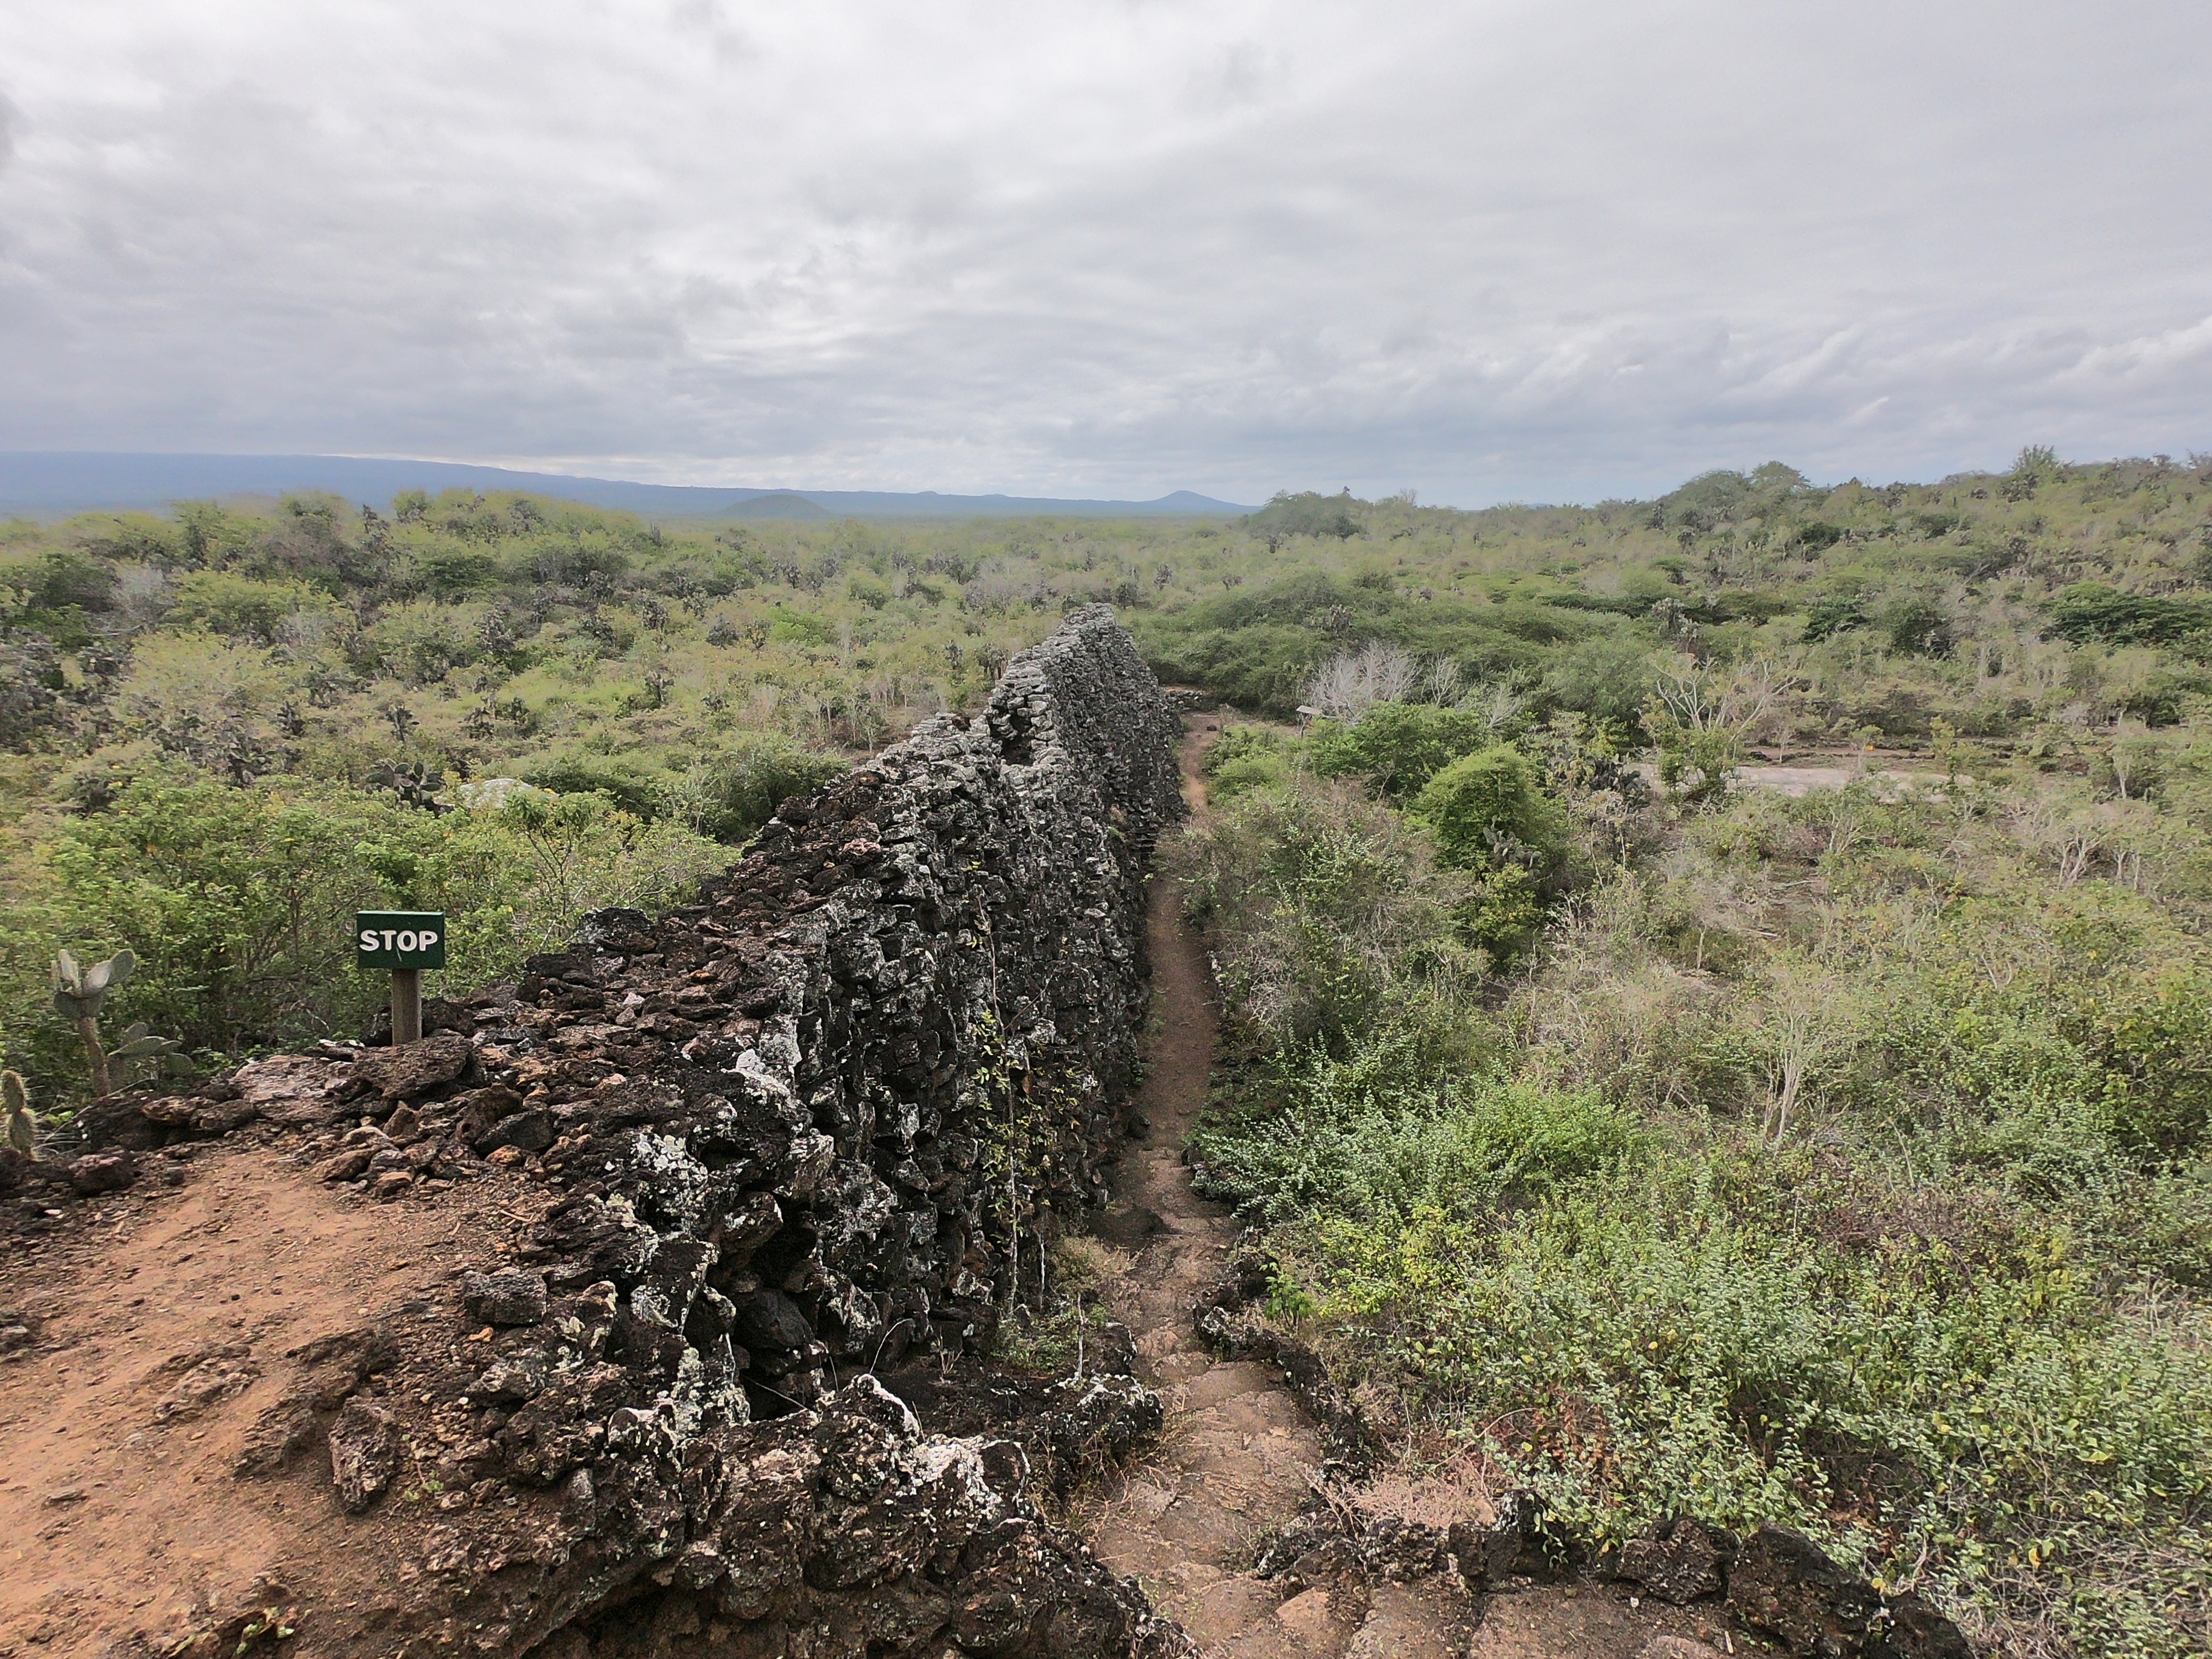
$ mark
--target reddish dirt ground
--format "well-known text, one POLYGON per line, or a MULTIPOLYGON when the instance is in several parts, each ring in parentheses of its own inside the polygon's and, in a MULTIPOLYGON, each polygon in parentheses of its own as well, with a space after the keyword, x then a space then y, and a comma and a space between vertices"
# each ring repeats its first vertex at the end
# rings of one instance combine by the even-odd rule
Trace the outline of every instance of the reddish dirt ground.
POLYGON ((33 1243, 0 1274, 0 1307, 30 1316, 38 1340, 0 1365, 0 1656, 167 1654, 260 1607, 305 1613, 293 1653, 315 1652, 319 1608, 373 1609, 382 1595, 376 1540, 395 1520, 344 1516, 315 1448, 280 1476, 240 1480, 231 1474, 252 1424, 302 1373, 292 1353, 318 1338, 414 1316, 452 1298, 447 1284, 463 1265, 483 1266, 505 1182, 489 1181, 433 1208, 343 1197, 267 1147, 223 1147, 172 1164, 183 1183, 169 1190, 153 1182, 97 1201, 61 1238, 33 1243))

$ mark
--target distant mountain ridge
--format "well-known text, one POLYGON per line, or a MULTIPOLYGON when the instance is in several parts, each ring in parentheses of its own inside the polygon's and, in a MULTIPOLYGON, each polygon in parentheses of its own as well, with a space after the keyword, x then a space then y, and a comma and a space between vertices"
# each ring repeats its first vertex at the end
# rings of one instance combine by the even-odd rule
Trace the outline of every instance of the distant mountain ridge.
POLYGON ((452 463, 348 457, 0 451, 0 514, 158 507, 179 500, 319 489, 379 507, 408 489, 525 491, 646 514, 765 518, 1235 515, 1257 509, 1182 490, 1147 501, 890 492, 664 485, 452 463))

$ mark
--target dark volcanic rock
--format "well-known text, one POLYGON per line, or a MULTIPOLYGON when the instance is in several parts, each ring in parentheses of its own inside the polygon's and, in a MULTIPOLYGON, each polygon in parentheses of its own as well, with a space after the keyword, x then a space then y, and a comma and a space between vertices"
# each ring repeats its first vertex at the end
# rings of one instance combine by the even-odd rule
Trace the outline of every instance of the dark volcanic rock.
POLYGON ((545 1316, 549 1304, 547 1287, 541 1274, 512 1268, 489 1274, 469 1274, 463 1279, 462 1304, 470 1317, 487 1325, 507 1327, 534 1325, 545 1316))
POLYGON ((1640 1586, 1644 1593, 1658 1600, 1680 1605, 1720 1594, 1723 1588, 1723 1570, 1735 1547, 1735 1539, 1690 1516, 1666 1522, 1648 1537, 1632 1540, 1620 1549, 1616 1576, 1640 1586))
MULTIPOLYGON (((861 1378, 811 1412, 717 1433, 687 1451, 665 1509, 671 1530, 653 1536, 642 1567, 663 1590, 574 1620, 559 1617, 575 1591, 551 1583, 534 1609, 511 1598, 510 1575, 458 1585, 461 1613, 513 1629, 518 1650, 563 1623, 568 1629, 541 1651, 573 1659, 726 1659, 782 1652, 927 1659, 961 1651, 1026 1659, 1180 1659, 1193 1650, 1180 1631, 1151 1614, 1139 1589, 1099 1566, 1083 1547, 993 1484, 991 1442, 927 1437, 902 1403, 872 1378, 861 1378)), ((601 1558, 589 1550, 570 1558, 569 1572, 581 1577, 601 1558)))
POLYGON ((470 1038, 455 1033, 441 1033, 403 1048, 369 1051, 353 1064, 358 1084, 374 1089, 384 1100, 394 1102, 412 1099, 465 1078, 475 1068, 477 1055, 470 1038))
POLYGON ((544 1110, 519 1111, 499 1121, 472 1142, 475 1151, 485 1153, 503 1146, 511 1146, 532 1154, 547 1150, 556 1138, 553 1119, 544 1110))
POLYGON ((89 1152, 80 1156, 67 1167, 70 1185, 80 1194, 89 1195, 119 1190, 131 1185, 137 1176, 137 1161, 131 1151, 120 1147, 110 1151, 89 1152))
POLYGON ((1808 1539, 1784 1528, 1761 1528, 1745 1543, 1729 1576, 1729 1606, 1746 1624, 1783 1642, 1793 1654, 1833 1659, 1858 1655, 1881 1604, 1877 1591, 1837 1565, 1808 1539))
POLYGON ((365 1511, 388 1486, 397 1466, 400 1437, 398 1422, 392 1411, 358 1397, 348 1402, 330 1431, 328 1443, 334 1484, 343 1506, 350 1515, 365 1511))

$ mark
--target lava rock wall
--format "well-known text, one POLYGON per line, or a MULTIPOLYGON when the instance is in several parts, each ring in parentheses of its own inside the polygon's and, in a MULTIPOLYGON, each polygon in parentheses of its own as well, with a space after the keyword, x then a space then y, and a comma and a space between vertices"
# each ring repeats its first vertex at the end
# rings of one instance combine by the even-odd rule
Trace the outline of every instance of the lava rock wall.
POLYGON ((985 1338, 1040 1222, 1103 1199, 1103 1168, 1125 1123, 1148 986, 1143 943, 1146 875, 1158 834, 1178 811, 1174 715, 1111 612, 1093 606, 1011 665, 981 718, 942 717, 806 801, 787 801, 744 862, 706 886, 698 902, 655 922, 634 911, 598 914, 574 951, 533 958, 515 997, 511 1094, 471 1107, 486 1136, 529 1148, 570 1192, 541 1231, 535 1254, 556 1294, 611 1283, 621 1296, 625 1350, 657 1352, 672 1417, 684 1425, 811 1403, 853 1372, 890 1364, 909 1349, 958 1350, 985 1338))

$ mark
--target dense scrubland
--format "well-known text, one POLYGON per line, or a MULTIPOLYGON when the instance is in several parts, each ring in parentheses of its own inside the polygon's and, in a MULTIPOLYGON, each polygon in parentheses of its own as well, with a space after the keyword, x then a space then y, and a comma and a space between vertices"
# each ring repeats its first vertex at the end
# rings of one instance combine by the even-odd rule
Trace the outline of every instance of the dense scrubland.
POLYGON ((2212 1480, 2212 1174, 2204 1160, 2212 1087, 2212 730, 2203 697, 2212 466, 2065 467, 2033 453, 2010 474, 1927 489, 1813 491, 1782 472, 1699 480, 1659 503, 1480 518, 1467 527, 1349 550, 1347 581, 1320 568, 1148 619, 1158 657, 1265 708, 1323 711, 1305 728, 1233 726, 1211 756, 1215 822, 1183 849, 1194 906, 1212 932, 1243 1055, 1199 1147, 1203 1182, 1268 1230, 1275 1317, 1319 1345, 1401 1457, 1475 1481, 1534 1492, 1560 1537, 1613 1544, 1671 1516, 1800 1527, 1882 1583, 1929 1592, 1993 1650, 2025 1654, 2185 1654, 2212 1644, 2206 1504, 2212 1480), (1835 787, 1795 797, 1746 785, 1747 758, 1807 748, 1860 756, 1835 787), (1865 744, 1916 751, 1864 766, 1865 744))
POLYGON ((1176 854, 1216 951, 1236 1053, 1199 1149, 1202 1181, 1262 1226, 1276 1270, 1271 1315, 1320 1346, 1396 1455, 1467 1480, 1534 1491, 1561 1536, 1612 1542, 1668 1515, 1797 1525, 1886 1583, 1931 1593, 1988 1644, 2018 1654, 2201 1652, 2212 1639, 2212 1370, 2203 1298, 2211 1285, 2212 457, 2073 465, 2031 450, 2007 474, 1821 489, 1784 466, 1705 476, 1655 501, 1463 511, 1288 495, 1245 521, 659 525, 530 497, 404 496, 374 512, 318 496, 0 528, 1 1040, 48 1136, 87 1095, 77 1036, 47 1006, 54 953, 137 955, 104 1022, 145 1022, 193 1066, 361 1025, 380 988, 351 975, 343 922, 354 908, 445 908, 453 920, 453 987, 495 978, 599 904, 669 902, 796 793, 940 710, 972 708, 1006 657, 1091 599, 1115 603, 1164 678, 1212 689, 1243 712, 1209 758, 1215 814, 1176 854), (1816 755, 1855 775, 1798 798, 1758 787, 1747 764, 1816 755))

